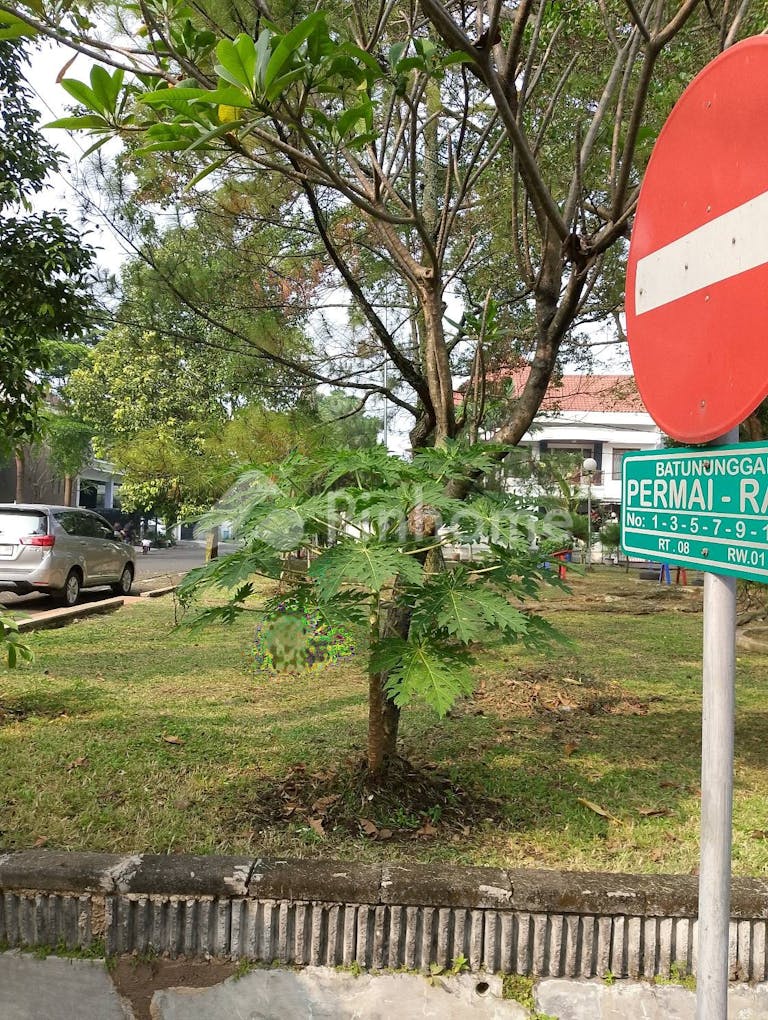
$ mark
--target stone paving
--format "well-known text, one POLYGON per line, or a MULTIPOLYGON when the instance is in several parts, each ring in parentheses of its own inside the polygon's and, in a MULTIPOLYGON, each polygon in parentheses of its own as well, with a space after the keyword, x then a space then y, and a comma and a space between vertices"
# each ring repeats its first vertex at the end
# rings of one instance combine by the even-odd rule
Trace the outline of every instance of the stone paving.
MULTIPOLYGON (((48 957, 42 960, 31 954, 15 951, 0 953, 0 1017, 4 1020, 234 1020, 430 1020, 465 1020, 521 1020, 544 1015, 555 1020, 694 1020, 696 993, 677 985, 619 981, 543 979, 534 988, 536 1014, 515 1002, 503 999, 501 978, 474 974, 430 978, 413 974, 355 974, 326 968, 258 968, 208 987, 169 987, 154 991, 148 1011, 121 998, 103 961, 48 957)), ((729 997, 729 1020, 766 1020, 768 1016, 768 984, 731 986, 729 997)))
MULTIPOLYGON (((599 980, 577 981, 558 979, 545 979, 536 986, 535 999, 537 1010, 560 1020, 695 1020, 695 993, 678 985, 619 981, 609 984, 599 980)), ((732 985, 729 991, 728 1020, 768 1020, 768 984, 753 985, 732 985)))
POLYGON ((130 1007, 122 1001, 102 960, 76 960, 54 957, 38 959, 27 953, 12 951, 0 954, 0 1016, 5 1020, 134 1020, 130 1007))
POLYGON ((418 975, 402 974, 355 976, 325 968, 312 968, 301 971, 275 970, 256 970, 240 978, 231 978, 218 987, 203 989, 170 989, 156 993, 151 1008, 158 1020, 216 1020, 235 1017, 250 1020, 283 1020, 305 1018, 316 1020, 426 1020, 470 1020, 525 1020, 530 1013, 519 1004, 501 999, 501 981, 497 978, 478 980, 476 976, 463 975, 460 979, 427 979, 418 975))

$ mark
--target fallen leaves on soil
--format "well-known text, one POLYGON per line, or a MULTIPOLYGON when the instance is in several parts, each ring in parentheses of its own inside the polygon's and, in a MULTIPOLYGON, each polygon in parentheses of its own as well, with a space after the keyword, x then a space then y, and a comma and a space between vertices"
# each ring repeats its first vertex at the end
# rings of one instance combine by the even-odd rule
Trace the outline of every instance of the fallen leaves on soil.
POLYGON ((401 758, 394 759, 385 777, 377 778, 369 774, 364 760, 352 756, 338 766, 324 771, 309 772, 304 765, 293 766, 283 778, 258 777, 253 786, 253 797, 238 813, 238 821, 245 821, 256 829, 300 825, 307 826, 321 837, 332 831, 376 841, 414 839, 427 840, 441 836, 468 837, 474 826, 489 818, 495 820, 503 817, 503 802, 476 790, 457 785, 450 776, 429 765, 417 765, 401 758))

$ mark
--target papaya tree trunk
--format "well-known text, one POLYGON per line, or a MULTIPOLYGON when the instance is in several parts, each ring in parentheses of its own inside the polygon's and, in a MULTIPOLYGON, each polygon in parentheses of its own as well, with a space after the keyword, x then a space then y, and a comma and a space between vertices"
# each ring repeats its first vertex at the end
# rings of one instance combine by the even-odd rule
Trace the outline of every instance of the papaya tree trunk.
MULTIPOLYGON (((396 756, 400 714, 400 708, 387 696, 386 687, 388 676, 386 671, 378 672, 370 671, 369 676, 369 712, 367 762, 369 774, 380 776, 385 774, 390 761, 396 756)), ((371 639, 372 643, 385 636, 398 636, 406 640, 410 626, 411 611, 395 605, 393 591, 393 603, 378 602, 371 616, 371 639)))
POLYGON ((63 501, 65 506, 72 506, 72 501, 73 479, 70 474, 66 474, 64 478, 64 490, 63 501))
POLYGON ((369 676, 369 709, 367 763, 369 773, 375 776, 383 775, 396 752, 400 710, 386 695, 385 686, 388 675, 384 672, 372 672, 369 676))

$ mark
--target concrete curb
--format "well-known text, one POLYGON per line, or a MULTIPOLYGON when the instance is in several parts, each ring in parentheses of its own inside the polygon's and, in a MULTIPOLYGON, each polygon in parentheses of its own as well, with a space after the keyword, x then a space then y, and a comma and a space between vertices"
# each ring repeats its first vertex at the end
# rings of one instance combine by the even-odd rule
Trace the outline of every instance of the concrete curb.
POLYGON ((20 632, 30 632, 45 629, 52 629, 65 626, 74 621, 89 616, 107 614, 115 611, 122 607, 125 601, 123 597, 115 597, 92 603, 88 603, 71 607, 54 609, 26 619, 17 620, 20 632))
MULTIPOLYGON (((108 954, 153 951, 171 956, 209 955, 303 965, 357 965, 375 969, 404 967, 428 970, 431 964, 447 967, 462 954, 472 968, 553 977, 668 977, 672 969, 695 973, 697 950, 697 880, 691 876, 651 876, 424 866, 347 864, 332 861, 200 856, 122 855, 29 850, 0 854, 0 940, 12 945, 58 944, 86 947, 103 938, 108 954)), ((764 981, 768 975, 768 882, 738 878, 734 881, 731 930, 731 976, 742 980, 764 981)))
POLYGON ((177 589, 178 585, 172 585, 139 593, 140 598, 156 598, 173 592, 177 589))

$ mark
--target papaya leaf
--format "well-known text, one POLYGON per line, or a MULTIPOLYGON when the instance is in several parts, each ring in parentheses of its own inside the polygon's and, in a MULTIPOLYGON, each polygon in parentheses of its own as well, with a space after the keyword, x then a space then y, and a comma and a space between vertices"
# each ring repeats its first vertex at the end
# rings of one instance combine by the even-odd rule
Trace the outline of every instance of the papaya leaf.
POLYGON ((427 636, 439 632, 464 644, 480 641, 491 635, 503 634, 509 637, 520 638, 525 636, 530 624, 528 615, 488 584, 474 578, 466 567, 459 565, 453 570, 431 575, 420 590, 412 618, 412 626, 414 634, 427 636))
POLYGON ((469 666, 472 660, 465 652, 436 645, 426 639, 417 641, 406 641, 399 637, 385 639, 377 644, 371 652, 371 669, 386 673, 385 690, 398 707, 404 707, 416 698, 420 698, 441 716, 445 715, 459 696, 470 694, 474 688, 474 681, 469 666))
POLYGON ((256 573, 275 578, 279 577, 282 567, 282 562, 273 548, 254 542, 246 548, 221 557, 191 571, 185 576, 178 589, 179 598, 182 604, 188 604, 203 591, 214 588, 229 590, 234 589, 249 581, 256 573))
POLYGON ((413 557, 408 556, 391 547, 369 543, 349 541, 338 545, 324 551, 311 565, 309 575, 316 580, 322 597, 327 598, 335 595, 345 586, 360 588, 372 593, 378 593, 398 575, 408 584, 418 585, 422 578, 422 567, 413 557))

